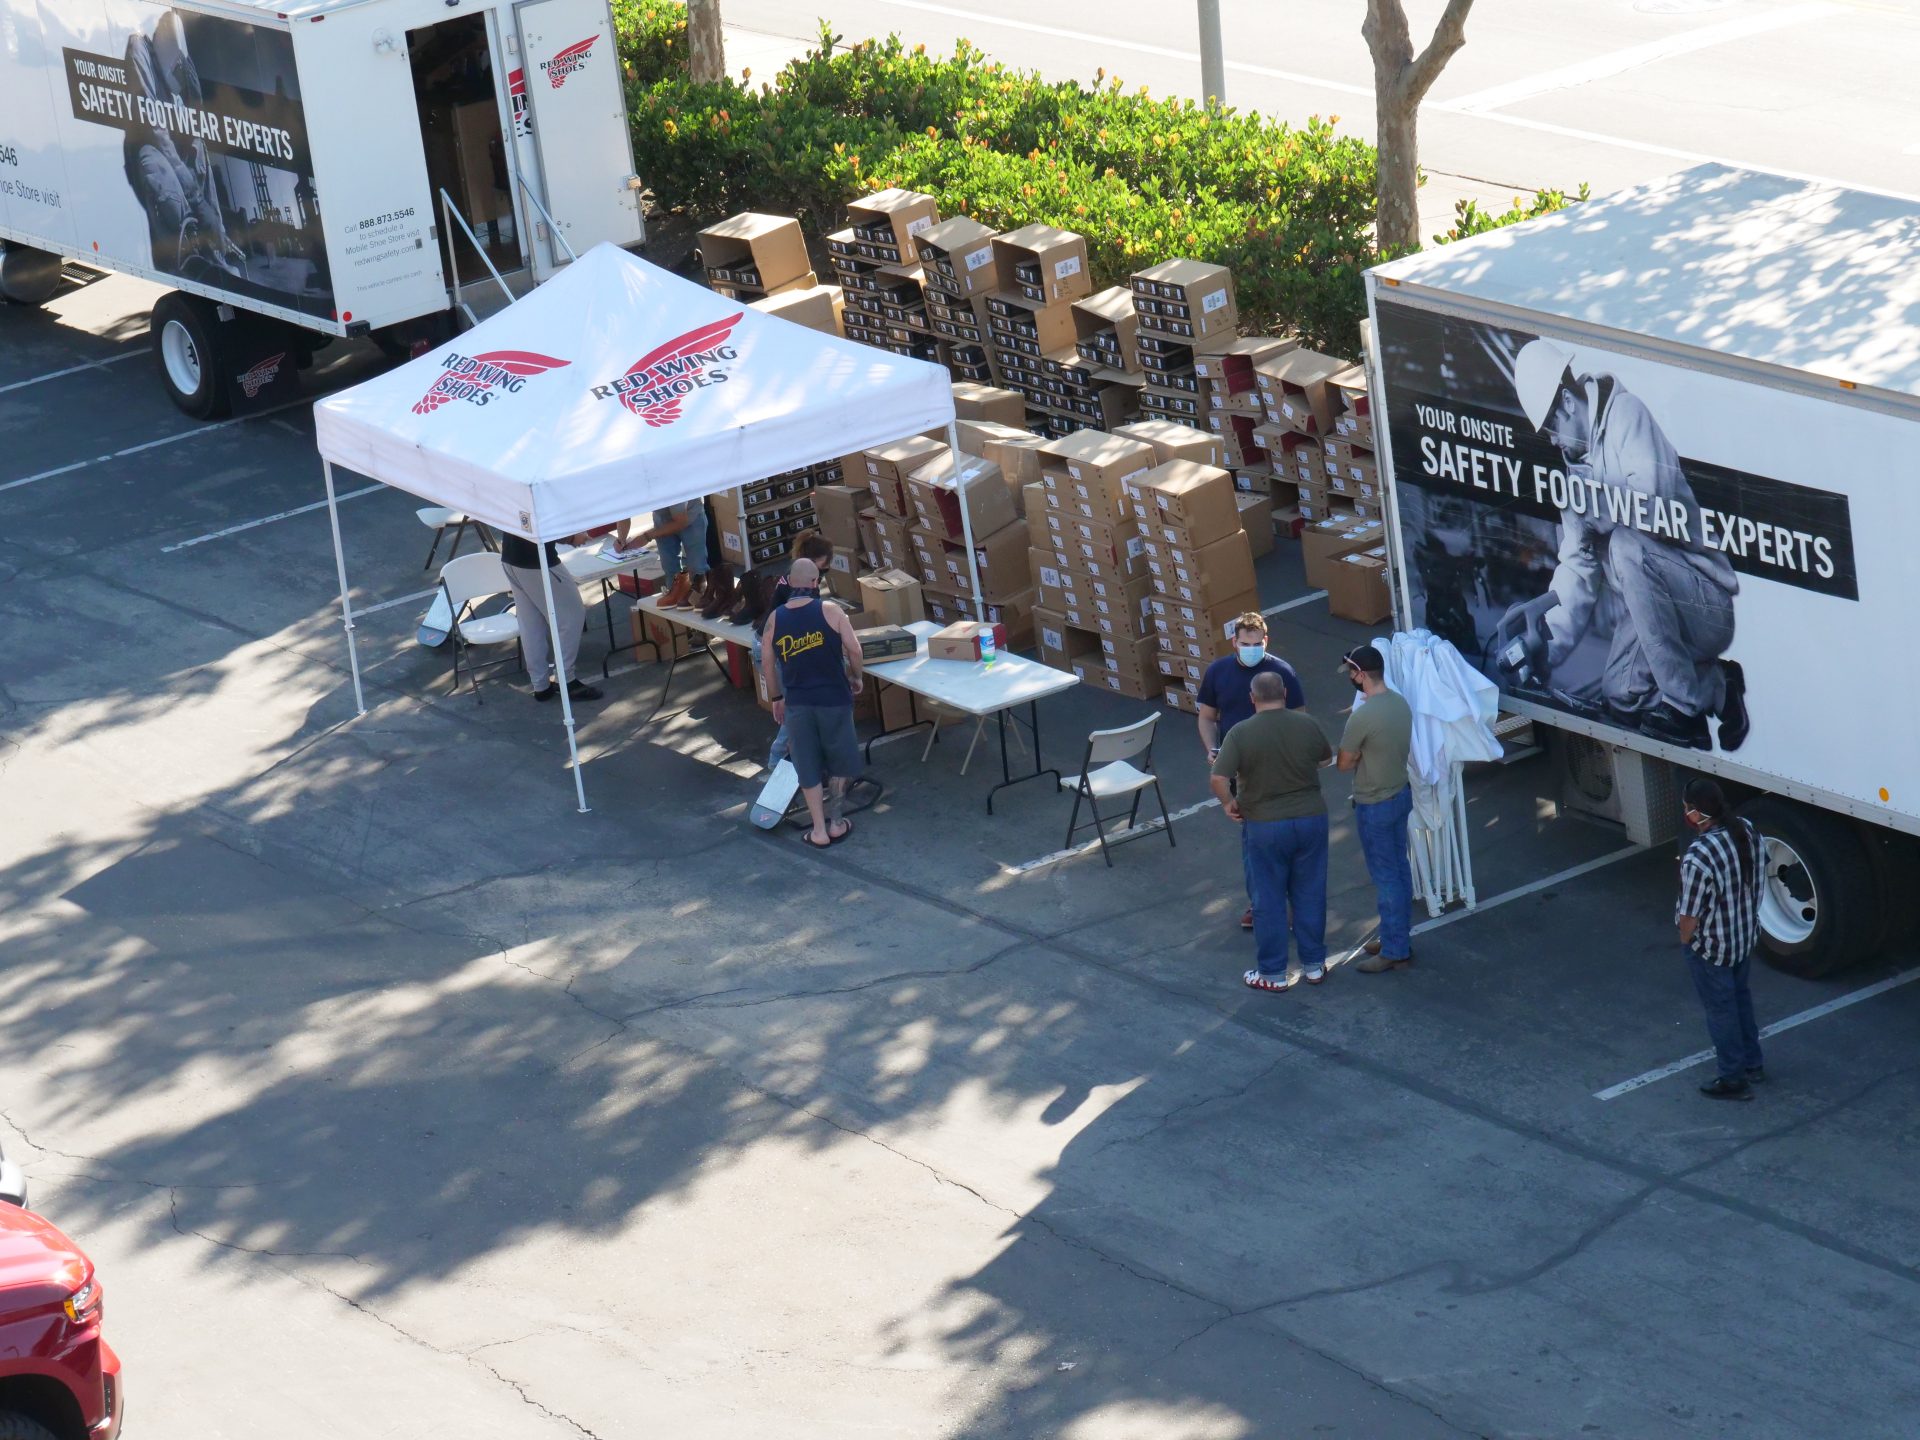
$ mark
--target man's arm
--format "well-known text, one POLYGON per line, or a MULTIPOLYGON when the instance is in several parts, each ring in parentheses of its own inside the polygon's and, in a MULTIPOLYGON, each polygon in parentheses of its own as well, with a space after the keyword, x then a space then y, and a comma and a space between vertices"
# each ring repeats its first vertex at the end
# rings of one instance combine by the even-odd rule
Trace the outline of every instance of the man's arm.
POLYGON ((1691 863, 1683 858, 1681 866, 1681 889, 1676 908, 1676 927, 1682 945, 1690 945, 1702 920, 1706 917, 1712 903, 1711 884, 1705 867, 1697 862, 1691 863))
POLYGON ((1204 703, 1199 703, 1197 713, 1197 727, 1203 746, 1210 758, 1216 754, 1220 746, 1219 713, 1215 707, 1204 703))
POLYGON ((1296 710, 1305 708, 1304 691, 1295 669, 1282 660, 1281 671, 1286 687, 1286 709, 1296 710))
POLYGON ((1339 770, 1349 772, 1357 769, 1365 741, 1364 729, 1356 731, 1356 723, 1359 718, 1359 711, 1349 716, 1335 761, 1339 770))
POLYGON ((1241 820, 1242 816, 1236 800, 1232 793, 1230 783, 1227 777, 1215 774, 1210 779, 1210 787, 1214 795, 1219 801, 1228 818, 1237 821, 1241 820))
POLYGON ((844 662, 850 685, 856 692, 863 683, 864 659, 860 643, 846 612, 837 605, 829 604, 824 607, 830 624, 842 640, 844 662))
POLYGON ((785 723, 784 696, 780 682, 775 652, 774 631, 777 614, 769 614, 766 619, 762 637, 762 668, 768 694, 774 707, 774 718, 777 723, 785 723))

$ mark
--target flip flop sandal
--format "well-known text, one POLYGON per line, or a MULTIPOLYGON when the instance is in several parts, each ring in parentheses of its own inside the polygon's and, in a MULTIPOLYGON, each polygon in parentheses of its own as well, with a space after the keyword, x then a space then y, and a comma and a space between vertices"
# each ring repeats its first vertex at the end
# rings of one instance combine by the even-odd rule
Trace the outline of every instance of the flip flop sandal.
POLYGON ((829 846, 840 843, 851 836, 854 828, 851 821, 842 817, 841 823, 846 827, 838 836, 833 835, 830 821, 828 831, 828 842, 829 846))
POLYGON ((1243 982, 1249 989, 1271 992, 1283 992, 1292 988, 1297 982, 1297 976, 1290 974, 1279 977, 1266 976, 1254 968, 1243 973, 1243 982))
POLYGON ((811 831, 809 829, 802 832, 801 839, 809 848, 820 849, 830 848, 836 842, 830 837, 826 843, 814 842, 811 838, 811 831))

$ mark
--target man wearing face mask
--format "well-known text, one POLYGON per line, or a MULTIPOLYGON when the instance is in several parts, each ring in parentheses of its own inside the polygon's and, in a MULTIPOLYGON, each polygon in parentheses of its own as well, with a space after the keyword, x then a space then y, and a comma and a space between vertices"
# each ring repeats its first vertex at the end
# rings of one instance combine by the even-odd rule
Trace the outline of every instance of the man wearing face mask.
MULTIPOLYGON (((1304 708, 1304 696, 1297 674, 1286 662, 1267 652, 1268 630, 1264 617, 1254 610, 1239 616, 1235 623, 1235 653, 1212 661, 1203 677, 1198 694, 1198 731, 1210 766, 1217 760, 1224 737, 1235 725, 1253 716, 1252 681, 1261 673, 1280 675, 1285 685, 1285 709, 1304 708)), ((1250 903, 1240 920, 1242 929, 1253 929, 1253 910, 1250 903)))

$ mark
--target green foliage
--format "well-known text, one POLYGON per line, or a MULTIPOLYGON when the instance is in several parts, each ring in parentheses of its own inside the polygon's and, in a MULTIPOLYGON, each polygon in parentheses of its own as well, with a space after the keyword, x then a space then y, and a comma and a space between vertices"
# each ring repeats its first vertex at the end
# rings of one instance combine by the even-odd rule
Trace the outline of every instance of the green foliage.
POLYGON ((1455 224, 1446 234, 1433 236, 1435 244, 1448 243, 1544 216, 1590 198, 1590 188, 1584 182, 1572 198, 1560 190, 1537 190, 1530 202, 1516 196, 1506 212, 1483 211, 1471 198, 1456 201, 1455 224))
POLYGON ((894 184, 934 194, 944 214, 969 214, 1001 230, 1044 222, 1084 234, 1096 283, 1120 283, 1133 271, 1177 255, 1226 264, 1234 269, 1243 321, 1262 330, 1293 328, 1324 350, 1356 353, 1364 267, 1376 258, 1371 246, 1376 158, 1372 145, 1336 131, 1337 115, 1294 127, 1254 114, 1153 97, 1101 72, 1090 83, 1054 82, 999 64, 965 41, 942 57, 892 37, 846 45, 824 26, 814 48, 758 87, 747 77, 697 87, 684 77, 684 11, 675 0, 615 0, 636 159, 657 201, 703 224, 744 209, 796 214, 814 239, 842 224, 846 201, 894 184))

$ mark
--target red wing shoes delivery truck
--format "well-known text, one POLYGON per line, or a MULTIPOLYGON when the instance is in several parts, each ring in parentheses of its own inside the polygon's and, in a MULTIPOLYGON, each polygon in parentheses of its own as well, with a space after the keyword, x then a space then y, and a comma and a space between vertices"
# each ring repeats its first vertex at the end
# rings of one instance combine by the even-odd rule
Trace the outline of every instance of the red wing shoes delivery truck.
POLYGON ((1444 636, 1502 689, 1505 708, 1551 727, 1571 790, 1590 808, 1673 806, 1675 770, 1706 772, 1730 782, 1765 838, 1764 942, 1781 968, 1817 975, 1874 952, 1917 891, 1910 837, 1920 833, 1920 201, 1719 166, 1702 166, 1522 225, 1391 262, 1369 272, 1374 432, 1389 505, 1402 622, 1444 636))
POLYGON ((279 5, 231 0, 0 0, 0 295, 37 304, 57 291, 65 261, 142 276, 174 287, 154 305, 151 330, 160 376, 180 408, 201 418, 271 398, 330 337, 367 334, 398 353, 449 333, 460 289, 494 273, 536 281, 602 239, 627 246, 643 238, 619 60, 607 0, 294 0, 279 5))

